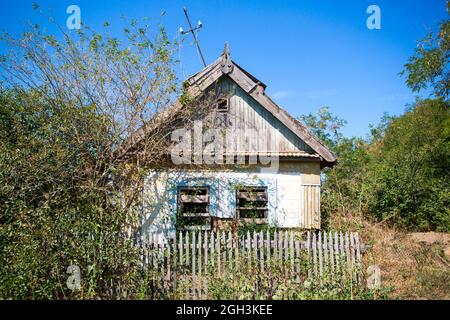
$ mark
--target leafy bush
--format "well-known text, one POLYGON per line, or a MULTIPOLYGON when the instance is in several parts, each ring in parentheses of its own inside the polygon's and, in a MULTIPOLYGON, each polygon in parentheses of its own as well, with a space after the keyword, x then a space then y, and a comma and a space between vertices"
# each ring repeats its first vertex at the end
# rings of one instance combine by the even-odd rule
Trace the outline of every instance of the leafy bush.
POLYGON ((407 229, 426 230, 450 231, 450 116, 448 104, 441 99, 419 101, 403 115, 392 119, 385 129, 382 140, 373 153, 376 160, 374 164, 371 185, 373 192, 373 196, 369 204, 369 212, 378 219, 389 219, 394 223, 407 229))
POLYGON ((428 231, 433 230, 448 232, 450 228, 450 145, 450 118, 448 102, 441 99, 419 100, 402 115, 397 117, 385 116, 379 126, 372 129, 370 137, 366 139, 355 137, 345 138, 339 130, 344 122, 330 114, 327 108, 322 108, 317 116, 309 115, 300 118, 325 140, 338 157, 338 163, 334 168, 324 170, 322 192, 322 214, 325 227, 329 215, 338 212, 345 214, 350 212, 388 222, 408 230, 428 231))
POLYGON ((156 133, 149 137, 150 143, 143 139, 141 149, 126 154, 130 157, 125 159, 122 148, 136 130, 170 104, 172 95, 176 90, 175 74, 173 70, 172 47, 163 29, 151 30, 148 24, 141 27, 134 19, 125 30, 123 42, 111 36, 106 28, 102 35, 86 27, 70 34, 50 35, 36 24, 18 40, 4 33, 0 39, 8 49, 7 54, 0 59, 1 78, 0 97, 0 299, 118 298, 117 286, 126 287, 129 297, 138 296, 142 290, 142 275, 137 267, 140 256, 132 242, 137 218, 134 198, 138 193, 143 169, 140 163, 156 163, 159 155, 165 151, 165 135, 156 133), (70 290, 66 283, 70 276, 66 269, 72 265, 79 266, 81 285, 80 290, 70 290), (137 154, 151 157, 137 162, 137 154))

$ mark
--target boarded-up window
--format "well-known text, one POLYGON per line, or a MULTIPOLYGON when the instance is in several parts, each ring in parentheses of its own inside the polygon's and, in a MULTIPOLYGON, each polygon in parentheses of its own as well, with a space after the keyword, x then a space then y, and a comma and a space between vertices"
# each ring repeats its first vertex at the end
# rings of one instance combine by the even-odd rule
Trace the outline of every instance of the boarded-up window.
POLYGON ((218 112, 225 112, 229 111, 229 99, 226 97, 221 97, 217 99, 216 107, 218 112))
POLYGON ((268 213, 268 200, 267 187, 257 187, 251 186, 239 188, 236 192, 237 206, 237 218, 244 222, 259 223, 267 223, 268 213))
POLYGON ((183 187, 178 189, 178 203, 179 207, 178 214, 177 226, 179 229, 192 230, 209 230, 211 225, 211 220, 209 210, 210 199, 209 194, 209 187, 183 187))

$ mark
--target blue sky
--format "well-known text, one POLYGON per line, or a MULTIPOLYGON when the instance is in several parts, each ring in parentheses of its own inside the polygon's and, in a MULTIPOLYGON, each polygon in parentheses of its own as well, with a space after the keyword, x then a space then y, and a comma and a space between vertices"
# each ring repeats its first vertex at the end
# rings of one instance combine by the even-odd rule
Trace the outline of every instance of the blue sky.
MULTIPOLYGON (((199 18, 204 25, 198 36, 207 63, 214 61, 220 53, 225 42, 230 43, 233 59, 267 85, 266 91, 279 104, 294 116, 314 112, 321 106, 329 106, 331 111, 348 122, 344 131, 345 135, 365 135, 368 131, 368 124, 377 124, 384 112, 395 115, 403 113, 406 104, 414 101, 414 94, 405 86, 404 81, 398 74, 417 44, 417 40, 438 28, 438 23, 446 17, 445 0, 421 0, 417 1, 395 0, 357 0, 237 1, 148 1, 143 0, 129 1, 121 0, 99 1, 76 0, 30 1, 3 2, 0 12, 0 29, 19 34, 27 21, 38 22, 44 26, 47 22, 32 9, 32 3, 36 2, 63 26, 67 18, 66 9, 68 5, 75 4, 79 6, 83 23, 98 28, 107 20, 114 26, 122 24, 120 18, 123 14, 130 18, 151 17, 165 25, 171 38, 180 37, 176 30, 181 26, 186 30, 187 26, 182 9, 185 4, 194 24, 199 18), (366 10, 370 4, 377 4, 381 10, 381 30, 369 30, 366 26, 367 15, 366 10), (159 15, 164 9, 165 15, 159 15)), ((202 65, 191 38, 187 36, 179 55, 181 63, 177 70, 181 80, 201 69, 202 65)))

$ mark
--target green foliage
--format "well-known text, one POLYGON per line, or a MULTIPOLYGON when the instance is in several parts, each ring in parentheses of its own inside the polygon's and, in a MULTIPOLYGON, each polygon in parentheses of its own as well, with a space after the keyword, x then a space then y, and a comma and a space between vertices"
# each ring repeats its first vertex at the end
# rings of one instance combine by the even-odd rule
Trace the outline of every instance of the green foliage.
MULTIPOLYGON (((138 267, 140 254, 132 239, 136 224, 136 211, 132 201, 138 190, 142 168, 131 162, 125 162, 118 155, 119 147, 130 134, 170 103, 170 99, 176 88, 171 45, 163 29, 157 29, 155 37, 148 37, 147 31, 134 22, 129 29, 126 40, 120 41, 106 32, 101 34, 84 27, 75 33, 58 35, 48 35, 36 25, 19 40, 4 34, 0 39, 8 48, 8 54, 0 60, 2 84, 0 91, 0 299, 118 298, 115 286, 126 286, 128 298, 142 296, 144 277, 138 267), (80 267, 81 289, 73 291, 65 284, 69 277, 67 269, 71 264, 80 267)), ((151 136, 154 150, 161 147, 156 136, 151 136)))
POLYGON ((327 109, 322 109, 317 116, 311 115, 304 117, 309 125, 315 125, 314 131, 324 138, 338 157, 338 164, 333 168, 324 170, 322 194, 322 212, 325 227, 329 215, 339 212, 345 214, 351 211, 380 220, 386 220, 390 223, 406 229, 426 231, 430 230, 449 231, 450 225, 450 186, 449 182, 450 152, 449 146, 450 136, 450 120, 448 103, 441 99, 419 100, 403 115, 398 117, 385 116, 379 126, 372 129, 371 135, 367 140, 355 137, 344 138, 339 131, 331 131, 330 128, 340 128, 343 121, 331 115, 327 109))
POLYGON ((322 177, 322 191, 321 203, 322 225, 326 227, 328 223, 329 216, 337 211, 346 213, 350 210, 356 210, 361 213, 367 200, 367 186, 363 183, 367 177, 367 172, 359 169, 364 165, 371 160, 367 152, 367 143, 364 139, 356 137, 346 138, 341 131, 346 121, 335 116, 330 112, 328 107, 322 107, 317 113, 317 115, 311 114, 300 117, 300 121, 304 122, 316 136, 318 136, 338 157, 338 165, 332 168, 325 168, 322 177))
POLYGON ((392 119, 384 132, 382 143, 374 147, 373 153, 376 160, 372 169, 374 173, 372 180, 373 197, 369 204, 369 211, 379 219, 390 219, 396 224, 408 229, 450 231, 450 133, 450 117, 448 104, 441 100, 425 100, 416 102, 412 109, 408 111, 402 116, 392 119))
POLYGON ((8 91, 1 91, 0 96, 0 286, 0 298, 81 298, 106 297, 105 281, 117 281, 133 272, 137 257, 135 250, 123 231, 129 216, 114 201, 114 190, 109 190, 109 197, 105 197, 106 190, 99 191, 89 185, 91 181, 87 171, 99 149, 104 148, 104 141, 93 136, 91 141, 81 141, 68 122, 77 123, 77 130, 90 134, 93 126, 99 128, 98 117, 87 108, 59 110, 43 102, 39 94, 8 91), (65 271, 72 264, 80 266, 82 291, 72 291, 67 288, 66 281, 69 275, 65 271))
MULTIPOLYGON (((202 274, 204 280, 207 284, 208 290, 203 293, 203 299, 248 300, 281 300, 309 300, 318 299, 341 300, 355 300, 388 299, 388 292, 384 287, 377 290, 367 290, 362 283, 357 283, 356 279, 349 277, 347 273, 337 273, 332 276, 325 271, 322 277, 308 276, 306 254, 302 256, 301 272, 299 276, 289 276, 286 272, 291 269, 289 260, 281 260, 276 257, 265 260, 264 272, 261 272, 259 266, 249 262, 247 258, 241 256, 233 261, 233 268, 240 271, 230 273, 225 262, 221 267, 221 274, 209 264, 207 268, 207 272, 202 274)), ((172 298, 186 298, 187 289, 192 287, 192 283, 180 278, 178 287, 172 298)))
MULTIPOLYGON (((448 65, 450 57, 450 20, 447 19, 440 24, 440 29, 438 34, 430 34, 419 42, 419 44, 415 50, 415 54, 409 58, 408 63, 404 65, 405 69, 400 74, 407 74, 406 84, 415 92, 431 87, 434 93, 438 97, 448 98, 450 91, 450 75, 448 65)), ((447 10, 450 15, 450 1, 447 1, 447 10)))
POLYGON ((316 136, 320 139, 327 145, 332 148, 336 147, 339 142, 344 138, 341 130, 346 123, 346 121, 334 115, 329 111, 329 107, 321 107, 317 112, 317 116, 312 114, 304 115, 299 116, 299 120, 309 127, 312 132, 316 136))
MULTIPOLYGON (((160 265, 152 270, 149 284, 150 290, 146 293, 155 299, 190 299, 201 295, 201 299, 267 300, 290 299, 294 300, 313 299, 388 299, 388 291, 385 287, 377 290, 369 290, 365 288, 365 282, 359 266, 355 264, 350 268, 344 255, 335 254, 332 266, 329 260, 324 260, 320 267, 313 264, 313 257, 303 248, 294 256, 287 252, 280 255, 280 251, 269 251, 264 249, 256 251, 249 247, 229 252, 222 246, 221 250, 209 251, 206 261, 195 259, 195 272, 193 268, 193 255, 188 251, 178 252, 173 256, 173 250, 154 251, 148 255, 157 260, 160 265), (167 268, 160 266, 164 261, 166 265, 171 265, 172 278, 167 277, 164 286, 162 282, 163 274, 167 275, 167 268)), ((236 241, 239 236, 241 241, 245 241, 245 237, 241 237, 237 233, 233 233, 231 240, 236 241)), ((305 240, 302 234, 296 234, 296 240, 305 240)), ((192 243, 193 237, 183 238, 186 243, 192 243)), ((248 239, 254 238, 250 234, 248 239)))

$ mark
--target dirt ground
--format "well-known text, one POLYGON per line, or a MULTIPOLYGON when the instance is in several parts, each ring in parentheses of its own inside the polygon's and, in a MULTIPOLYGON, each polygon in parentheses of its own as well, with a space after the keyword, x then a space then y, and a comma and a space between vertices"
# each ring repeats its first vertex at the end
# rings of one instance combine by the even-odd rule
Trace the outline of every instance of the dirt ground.
POLYGON ((330 221, 330 229, 336 229, 358 231, 363 244, 368 247, 363 256, 364 271, 369 265, 378 265, 381 270, 381 284, 383 288, 387 289, 389 298, 396 299, 450 299, 450 234, 432 232, 420 233, 406 233, 387 226, 381 223, 372 223, 358 216, 333 216, 330 221))

